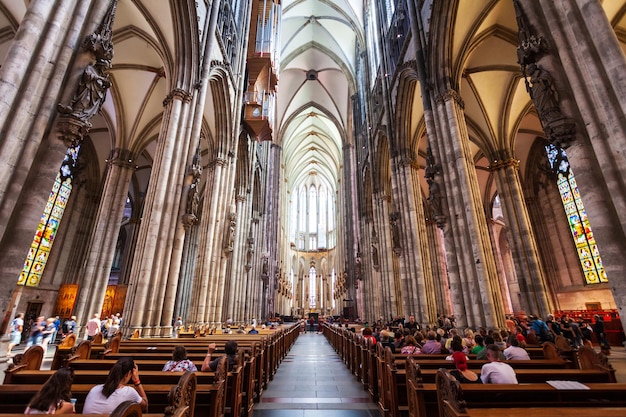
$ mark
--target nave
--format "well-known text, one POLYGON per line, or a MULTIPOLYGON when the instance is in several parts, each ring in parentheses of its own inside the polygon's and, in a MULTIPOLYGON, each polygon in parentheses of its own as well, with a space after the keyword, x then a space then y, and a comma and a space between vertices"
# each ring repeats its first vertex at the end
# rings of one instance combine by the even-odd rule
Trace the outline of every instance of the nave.
POLYGON ((281 364, 268 388, 264 391, 260 402, 254 406, 254 417, 380 417, 381 414, 376 404, 372 402, 367 392, 351 373, 323 335, 308 332, 300 335, 281 364))

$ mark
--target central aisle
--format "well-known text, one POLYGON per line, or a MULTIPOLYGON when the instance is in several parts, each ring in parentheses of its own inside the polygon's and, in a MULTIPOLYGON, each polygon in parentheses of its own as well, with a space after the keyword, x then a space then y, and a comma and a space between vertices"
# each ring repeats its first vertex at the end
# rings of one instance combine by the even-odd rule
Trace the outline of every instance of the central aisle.
POLYGON ((268 389, 263 392, 261 400, 254 408, 254 417, 381 417, 377 405, 372 402, 362 384, 349 371, 323 335, 315 333, 305 333, 300 335, 287 356, 280 365, 274 378, 269 384, 268 389))

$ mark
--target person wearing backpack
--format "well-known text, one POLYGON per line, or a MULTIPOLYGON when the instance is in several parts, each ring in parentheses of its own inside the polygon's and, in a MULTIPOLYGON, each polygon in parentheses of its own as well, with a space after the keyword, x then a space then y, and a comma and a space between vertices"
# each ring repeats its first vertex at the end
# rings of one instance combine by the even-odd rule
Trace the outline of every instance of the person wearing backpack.
POLYGON ((11 324, 10 342, 9 343, 7 352, 7 356, 10 356, 12 348, 17 345, 21 344, 21 335, 23 330, 24 320, 23 322, 24 313, 18 313, 13 320, 11 324))
POLYGON ((76 324, 76 316, 71 316, 71 318, 67 320, 65 320, 62 326, 62 333, 63 337, 67 337, 66 336, 75 332, 76 324))
POLYGON ((553 342, 554 338, 548 327, 546 323, 539 318, 535 316, 531 315, 531 326, 537 336, 542 343, 548 341, 553 342))

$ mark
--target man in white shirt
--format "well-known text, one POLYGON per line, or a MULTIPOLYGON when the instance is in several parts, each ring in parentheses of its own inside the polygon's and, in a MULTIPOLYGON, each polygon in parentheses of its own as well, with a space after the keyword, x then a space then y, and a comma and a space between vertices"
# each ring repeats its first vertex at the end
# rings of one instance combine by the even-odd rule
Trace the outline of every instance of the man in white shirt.
POLYGON ((518 383, 515 372, 511 366, 503 362, 499 362, 499 348, 495 345, 492 344, 487 347, 487 358, 490 362, 482 366, 481 375, 481 379, 483 383, 502 384, 516 384, 518 383))
POLYGON ((99 314, 95 313, 91 319, 88 322, 86 326, 87 332, 87 340, 93 340, 93 339, 100 331, 100 325, 99 314))
POLYGON ((519 342, 515 335, 511 335, 507 340, 507 348, 503 352, 506 360, 530 360, 529 354, 526 350, 519 346, 519 342))

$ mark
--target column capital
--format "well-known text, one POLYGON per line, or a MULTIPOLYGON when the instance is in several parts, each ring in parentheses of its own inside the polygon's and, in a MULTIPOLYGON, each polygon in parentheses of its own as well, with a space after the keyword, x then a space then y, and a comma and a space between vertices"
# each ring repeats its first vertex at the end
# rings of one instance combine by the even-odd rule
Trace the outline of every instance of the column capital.
POLYGON ((180 88, 174 88, 166 97, 163 102, 164 107, 168 105, 172 100, 176 99, 180 100, 186 103, 189 103, 193 97, 192 94, 185 90, 180 88))
POLYGON ((505 158, 507 159, 503 159, 499 160, 497 159, 492 162, 488 167, 489 171, 491 172, 499 170, 503 168, 512 167, 516 169, 519 169, 520 160, 513 158, 505 158))
POLYGON ((435 97, 436 104, 444 104, 449 101, 455 101, 460 107, 464 109, 464 102, 459 93, 459 92, 453 89, 448 89, 435 97))
POLYGON ((107 165, 113 165, 118 166, 124 168, 136 169, 137 167, 134 161, 134 156, 133 152, 127 149, 115 148, 110 153, 109 157, 106 161, 107 165))

